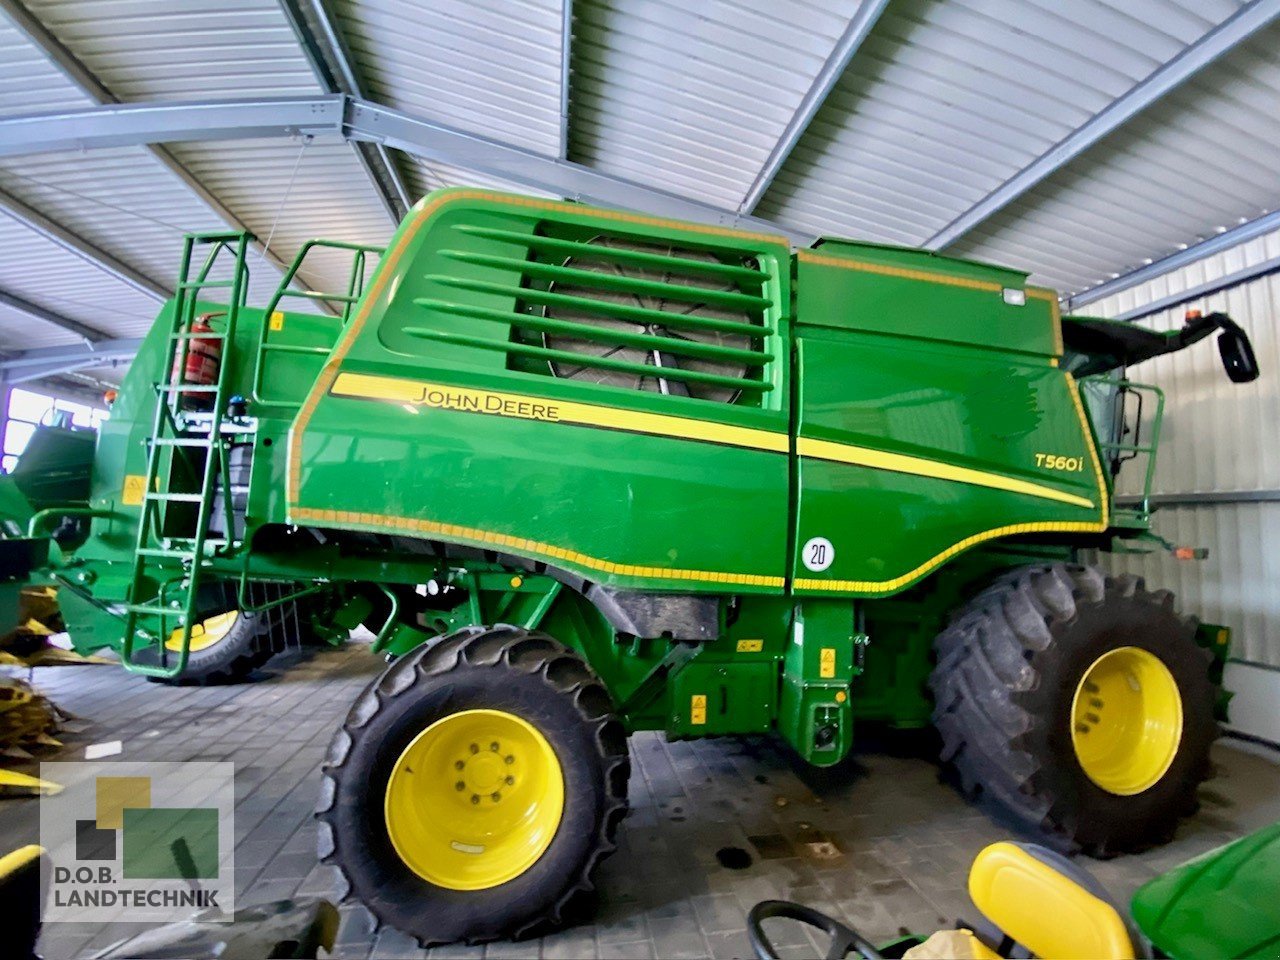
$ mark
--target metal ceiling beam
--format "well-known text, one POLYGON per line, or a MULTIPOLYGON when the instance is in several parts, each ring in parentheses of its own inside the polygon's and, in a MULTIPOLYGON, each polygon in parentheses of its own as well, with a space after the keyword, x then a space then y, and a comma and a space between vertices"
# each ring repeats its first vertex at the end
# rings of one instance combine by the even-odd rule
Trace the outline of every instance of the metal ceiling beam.
MULTIPOLYGON (((101 106, 117 104, 121 102, 82 61, 18 0, 0 0, 0 10, 34 46, 41 50, 50 61, 77 87, 101 106)), ((191 190, 226 224, 233 229, 253 234, 248 227, 216 197, 167 149, 158 143, 142 144, 155 158, 191 190)), ((254 248, 282 272, 289 266, 255 239, 253 243, 254 248)))
POLYGON ((291 97, 239 100, 118 104, 70 111, 0 118, 0 156, 8 156, 152 144, 342 134, 344 97, 327 95, 312 97, 291 97))
POLYGON ((567 159, 569 151, 569 120, 571 69, 572 29, 574 10, 573 0, 562 0, 562 12, 560 46, 561 65, 560 69, 559 112, 559 149, 558 154, 561 159, 567 159))
POLYGON ((756 208, 815 116, 844 73, 852 59, 888 5, 889 0, 863 0, 802 99, 748 190, 738 209, 748 215, 756 208))
POLYGON ((197 142, 280 137, 359 135, 347 127, 346 114, 349 98, 338 93, 313 96, 132 103, 0 118, 0 157, 63 151, 74 151, 173 142, 197 142))
POLYGON ((0 211, 54 243, 144 294, 162 302, 173 292, 84 238, 46 216, 5 191, 0 190, 0 211))
MULTIPOLYGON (((291 27, 320 85, 326 92, 363 98, 364 94, 351 54, 333 17, 322 0, 279 0, 280 7, 291 27)), ((398 225, 407 213, 413 202, 399 170, 386 148, 379 144, 352 142, 352 147, 394 223, 398 225)))
POLYGON ((806 246, 814 237, 797 233, 782 226, 606 174, 574 162, 548 156, 472 134, 373 103, 352 100, 347 103, 346 135, 354 138, 374 140, 427 159, 500 178, 508 182, 565 197, 664 216, 769 232, 806 246))
POLYGON ((9 384, 22 383, 96 366, 111 365, 131 360, 137 353, 142 343, 141 339, 115 339, 79 346, 42 348, 30 350, 11 355, 0 361, 0 381, 9 384))
POLYGON ((22 313, 32 318, 52 325, 74 334, 91 343, 107 339, 107 334, 93 327, 67 317, 32 302, 24 298, 5 290, 0 290, 0 304, 22 313))
POLYGON ((0 156, 137 144, 295 135, 299 133, 336 135, 378 143, 432 160, 491 175, 525 187, 604 205, 645 211, 653 214, 756 230, 784 236, 803 246, 814 238, 769 222, 605 174, 580 164, 540 154, 365 101, 338 95, 320 97, 126 104, 47 114, 0 118, 0 156))
POLYGON ((1280 209, 1217 234, 1137 269, 1067 298, 1064 302, 1064 309, 1070 312, 1125 290, 1266 234, 1280 229, 1280 209))
MULTIPOLYGON (((1197 74, 1219 58, 1269 25, 1280 16, 1280 0, 1254 0, 1191 45, 1110 104, 940 230, 923 244, 924 248, 935 251, 947 247, 1083 153, 1171 91, 1197 74)), ((1212 150, 1212 144, 1205 144, 1205 150, 1212 150)))

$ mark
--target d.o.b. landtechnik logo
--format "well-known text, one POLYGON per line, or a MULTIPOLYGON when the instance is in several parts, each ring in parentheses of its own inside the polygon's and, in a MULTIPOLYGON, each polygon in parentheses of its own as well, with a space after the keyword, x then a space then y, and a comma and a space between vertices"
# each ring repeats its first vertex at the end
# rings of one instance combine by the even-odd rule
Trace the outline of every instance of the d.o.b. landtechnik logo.
POLYGON ((63 793, 40 800, 40 841, 50 855, 52 875, 44 922, 164 921, 186 919, 198 912, 219 911, 227 920, 234 914, 234 789, 232 764, 212 762, 139 763, 135 762, 42 763, 40 777, 66 785, 63 793))

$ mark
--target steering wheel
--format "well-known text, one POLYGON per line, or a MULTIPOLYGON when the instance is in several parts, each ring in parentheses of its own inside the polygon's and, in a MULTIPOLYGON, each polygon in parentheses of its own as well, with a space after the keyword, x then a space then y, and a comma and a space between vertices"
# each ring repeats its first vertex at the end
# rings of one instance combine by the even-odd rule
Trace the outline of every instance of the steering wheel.
POLYGON ((762 922, 772 918, 786 918, 817 928, 831 937, 831 943, 826 954, 826 960, 841 960, 851 955, 870 960, 884 960, 877 948, 851 928, 814 909, 789 901, 767 900, 756 904, 751 910, 748 917, 748 933, 751 944, 759 960, 780 960, 779 955, 763 931, 762 922))

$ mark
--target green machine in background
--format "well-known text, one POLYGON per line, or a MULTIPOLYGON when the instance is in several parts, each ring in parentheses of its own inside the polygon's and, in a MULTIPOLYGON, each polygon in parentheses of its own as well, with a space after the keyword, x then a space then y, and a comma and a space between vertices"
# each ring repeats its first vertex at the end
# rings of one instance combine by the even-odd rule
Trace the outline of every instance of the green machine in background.
POLYGON ((28 541, 70 515, 87 524, 87 539, 51 569, 78 649, 115 648, 127 668, 164 680, 241 675, 260 658, 265 623, 342 631, 364 623, 391 664, 354 705, 324 764, 320 845, 376 916, 427 941, 486 940, 556 921, 613 845, 628 780, 627 734, 651 728, 678 737, 775 732, 811 764, 830 766, 848 754, 856 721, 937 727, 962 787, 1058 847, 1112 853, 1166 840, 1206 774, 1228 633, 1175 613, 1170 595, 1081 563, 1079 552, 1150 539, 1146 507, 1117 508, 1112 483, 1122 461, 1154 458, 1159 421, 1153 390, 1114 378, 1115 370, 1214 333, 1233 380, 1257 376, 1247 338, 1227 317, 1196 318, 1175 336, 1058 315, 1056 297, 1013 271, 913 250, 829 240, 796 254, 778 237, 473 190, 443 190, 418 203, 385 251, 316 242, 353 257, 345 292, 290 291, 295 266, 265 309, 246 305, 243 235, 189 237, 178 285, 132 365, 96 450, 88 499, 34 516, 28 541), (331 314, 279 310, 284 296, 325 300, 331 314))

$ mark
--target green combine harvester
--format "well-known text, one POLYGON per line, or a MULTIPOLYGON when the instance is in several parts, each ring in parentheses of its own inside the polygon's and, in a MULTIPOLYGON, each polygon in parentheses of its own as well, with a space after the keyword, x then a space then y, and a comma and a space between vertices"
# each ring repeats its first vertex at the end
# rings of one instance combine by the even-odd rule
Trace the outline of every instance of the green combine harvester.
POLYGON ((10 541, 12 582, 54 582, 77 650, 114 649, 127 669, 169 682, 241 677, 299 634, 341 635, 363 623, 390 666, 355 702, 323 765, 320 848, 376 917, 429 942, 516 936, 555 922, 609 852, 626 809, 629 733, 657 729, 674 738, 773 733, 817 767, 846 757, 857 721, 939 729, 945 761, 965 790, 1054 848, 1109 855, 1167 841, 1208 772, 1229 633, 1176 613, 1171 595, 1082 562, 1082 551, 1151 547, 1146 494, 1124 507, 1113 495, 1119 465, 1136 459, 1149 490, 1160 425, 1160 391, 1122 379, 1122 368, 1214 334, 1233 381, 1258 375, 1247 337, 1225 316, 1195 317, 1171 335, 1058 314, 1057 298, 1016 271, 906 249, 828 239, 796 254, 781 237, 461 188, 433 193, 416 205, 385 251, 317 241, 305 248, 265 308, 247 305, 246 235, 189 236, 176 290, 136 356, 97 444, 86 499, 39 509, 10 541), (292 290, 299 264, 318 251, 352 258, 345 292, 292 290), (331 305, 329 314, 280 309, 298 295, 331 305))

